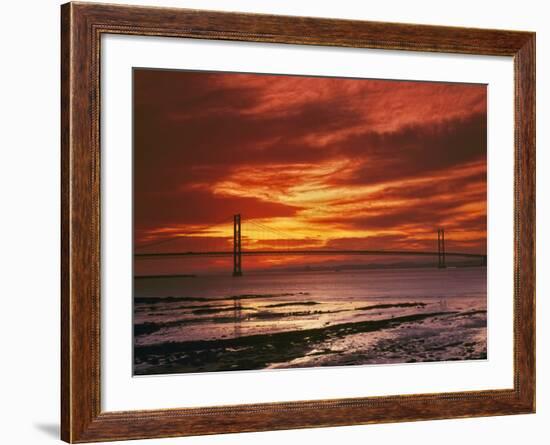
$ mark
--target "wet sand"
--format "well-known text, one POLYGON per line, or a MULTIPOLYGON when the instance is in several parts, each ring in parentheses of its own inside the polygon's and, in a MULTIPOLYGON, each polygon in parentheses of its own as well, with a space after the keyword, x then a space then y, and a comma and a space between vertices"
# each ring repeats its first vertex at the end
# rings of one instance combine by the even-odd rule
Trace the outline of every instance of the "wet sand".
POLYGON ((271 277, 243 277, 233 281, 221 281, 217 289, 214 281, 187 278, 140 280, 148 289, 137 294, 134 300, 134 374, 139 375, 308 367, 355 365, 487 359, 486 331, 487 319, 484 273, 479 271, 412 272, 401 271, 340 275, 332 277, 309 275, 294 277, 294 283, 273 281, 271 277), (450 284, 470 279, 460 292, 449 292, 450 284), (219 294, 233 284, 235 293, 219 294), (253 289, 274 289, 269 292, 252 292, 253 289), (177 295, 167 295, 175 290, 177 295))
MULTIPOLYGON (((376 319, 336 324, 318 328, 205 340, 183 341, 171 341, 149 345, 135 345, 135 374, 140 375, 238 370, 319 366, 331 366, 453 360, 486 359, 486 310, 423 312, 426 307, 435 305, 418 301, 402 303, 373 305, 354 309, 359 317, 366 311, 378 311, 376 319), (422 312, 402 316, 390 315, 384 316, 384 311, 389 312, 404 308, 413 308, 422 312)), ((166 323, 144 323, 135 325, 135 337, 167 329, 205 323, 232 324, 237 320, 232 316, 206 318, 186 318, 166 323)), ((300 311, 276 313, 258 311, 246 317, 248 321, 252 319, 287 319, 295 317, 305 317, 345 311, 300 311)), ((183 306, 197 316, 235 311, 233 307, 204 306, 183 306)), ((264 306, 277 308, 322 305, 318 302, 306 301, 291 303, 281 303, 264 306)), ((246 306, 240 310, 250 310, 246 306)))

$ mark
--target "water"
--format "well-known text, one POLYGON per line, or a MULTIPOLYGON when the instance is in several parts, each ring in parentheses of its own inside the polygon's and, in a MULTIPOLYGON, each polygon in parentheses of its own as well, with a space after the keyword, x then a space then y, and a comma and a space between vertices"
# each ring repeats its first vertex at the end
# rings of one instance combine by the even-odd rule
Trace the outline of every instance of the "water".
POLYGON ((251 273, 235 278, 227 275, 136 279, 134 316, 135 352, 134 370, 136 374, 149 374, 268 368, 472 359, 486 358, 486 269, 479 267, 441 269, 431 268, 388 269, 330 272, 276 273, 251 273))

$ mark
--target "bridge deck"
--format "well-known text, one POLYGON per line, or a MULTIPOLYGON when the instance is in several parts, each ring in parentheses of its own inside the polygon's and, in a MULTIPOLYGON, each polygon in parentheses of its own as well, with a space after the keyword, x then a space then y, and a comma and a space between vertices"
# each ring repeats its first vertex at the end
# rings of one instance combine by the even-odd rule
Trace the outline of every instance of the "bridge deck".
MULTIPOLYGON (((374 255, 415 256, 438 256, 438 251, 421 252, 417 251, 397 251, 375 250, 243 250, 239 253, 244 256, 265 255, 285 256, 318 255, 374 255)), ((195 256, 231 256, 235 253, 232 251, 211 251, 199 252, 189 251, 187 252, 142 253, 134 254, 134 257, 138 258, 195 256)), ((485 254, 466 253, 456 252, 445 252, 445 256, 473 258, 486 258, 485 254)))

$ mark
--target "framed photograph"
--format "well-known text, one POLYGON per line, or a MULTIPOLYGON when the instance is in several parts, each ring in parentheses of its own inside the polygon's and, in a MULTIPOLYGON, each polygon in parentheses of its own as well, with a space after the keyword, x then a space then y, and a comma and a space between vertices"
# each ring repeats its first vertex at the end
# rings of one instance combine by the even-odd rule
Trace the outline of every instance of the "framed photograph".
POLYGON ((528 32, 461 28, 67 2, 62 8, 62 395, 62 439, 70 443, 466 417, 534 413, 535 402, 535 34, 528 32))

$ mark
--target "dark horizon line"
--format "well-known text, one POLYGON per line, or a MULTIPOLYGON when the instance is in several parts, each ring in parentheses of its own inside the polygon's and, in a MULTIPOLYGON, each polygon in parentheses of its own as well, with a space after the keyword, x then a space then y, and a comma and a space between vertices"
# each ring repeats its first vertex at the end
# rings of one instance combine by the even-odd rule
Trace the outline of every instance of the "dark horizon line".
MULTIPOLYGON (((434 263, 395 263, 383 264, 375 263, 366 265, 352 264, 342 264, 303 266, 297 266, 293 267, 289 266, 282 267, 254 268, 248 270, 246 274, 283 273, 327 273, 352 271, 375 270, 389 270, 412 269, 434 269, 434 263)), ((193 273, 178 273, 162 274, 140 275, 133 275, 133 279, 181 278, 195 278, 203 276, 218 276, 220 271, 216 269, 215 273, 203 273, 204 271, 193 273)), ((471 263, 458 263, 449 265, 445 268, 466 268, 479 267, 479 265, 471 263)), ((221 274, 225 276, 228 274, 221 274)))

